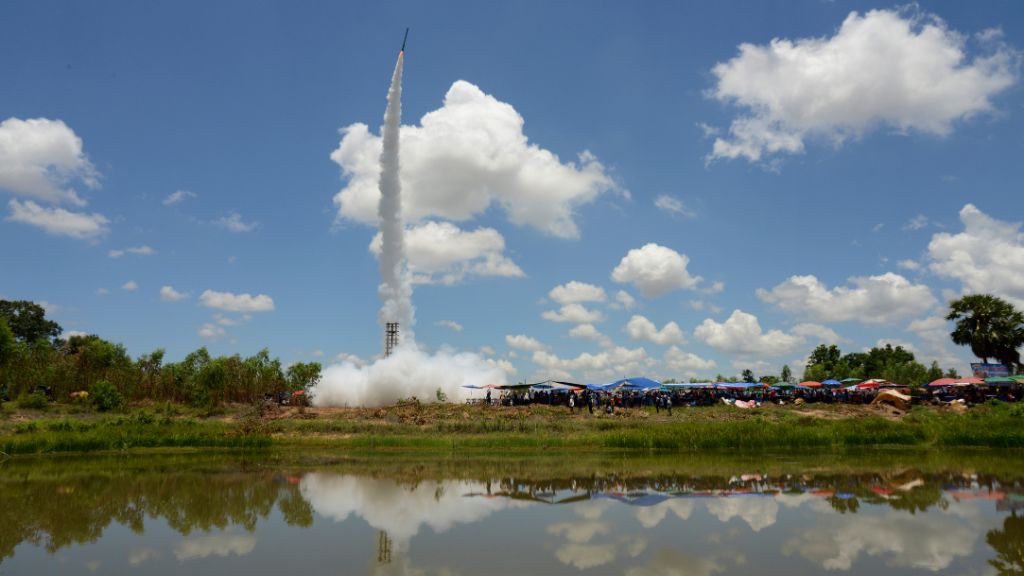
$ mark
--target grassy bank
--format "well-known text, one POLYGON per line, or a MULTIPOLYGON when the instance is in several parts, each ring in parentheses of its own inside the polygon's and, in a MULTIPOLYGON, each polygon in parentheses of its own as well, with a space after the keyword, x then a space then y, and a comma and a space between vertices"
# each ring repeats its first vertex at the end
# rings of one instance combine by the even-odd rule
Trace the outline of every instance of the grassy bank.
POLYGON ((260 415, 250 407, 237 407, 215 415, 184 414, 173 406, 135 408, 123 414, 105 415, 54 407, 47 412, 4 409, 0 416, 0 450, 9 455, 40 453, 194 447, 307 449, 330 448, 356 452, 385 450, 448 452, 509 450, 531 452, 550 450, 665 452, 718 450, 823 449, 872 446, 923 448, 981 447, 1024 448, 1024 406, 992 403, 959 414, 920 406, 905 414, 865 407, 839 406, 767 407, 751 412, 725 406, 676 410, 672 417, 649 410, 623 410, 614 415, 569 414, 561 407, 485 408, 468 406, 404 404, 378 409, 340 409, 271 411, 260 415))

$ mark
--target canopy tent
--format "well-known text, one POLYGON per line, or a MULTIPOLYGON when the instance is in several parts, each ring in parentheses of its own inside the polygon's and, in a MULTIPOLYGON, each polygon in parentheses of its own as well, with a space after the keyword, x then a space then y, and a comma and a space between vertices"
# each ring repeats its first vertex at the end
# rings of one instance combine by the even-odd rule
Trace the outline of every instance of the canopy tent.
POLYGON ((809 388, 819 388, 823 385, 822 384, 821 382, 813 381, 804 381, 806 382, 801 382, 800 385, 801 386, 809 388))
POLYGON ((822 385, 829 386, 841 386, 843 383, 839 381, 834 379, 829 379, 821 382, 822 385))
POLYGON ((1018 384, 1017 380, 1011 377, 995 377, 991 378, 986 378, 985 383, 990 386, 1012 386, 1018 384))
POLYGON ((762 383, 746 382, 733 383, 729 382, 717 382, 715 384, 716 388, 734 389, 738 389, 761 388, 766 387, 766 385, 762 383))
POLYGON ((681 388, 684 389, 707 389, 714 388, 715 384, 710 382, 705 382, 703 383, 667 383, 662 385, 662 388, 667 389, 681 388))
POLYGON ((934 381, 927 386, 931 387, 952 386, 985 385, 985 379, 974 377, 969 377, 967 378, 957 378, 959 379, 944 378, 934 381))
POLYGON ((771 385, 771 388, 788 390, 791 389, 810 389, 812 388, 803 384, 795 384, 784 382, 771 385))
POLYGON ((503 389, 505 385, 486 384, 488 385, 463 385, 462 388, 475 389, 503 389))
POLYGON ((850 377, 852 378, 846 378, 840 381, 842 382, 840 383, 847 384, 861 383, 862 379, 854 378, 850 377))
POLYGON ((883 379, 869 379, 855 385, 857 389, 872 388, 876 388, 889 385, 893 385, 894 384, 883 379))
POLYGON ((574 390, 586 388, 587 385, 561 381, 547 380, 541 382, 512 384, 502 385, 493 387, 505 390, 511 390, 524 391, 528 389, 543 390, 574 390))
POLYGON ((642 390, 657 389, 662 387, 662 383, 645 377, 633 377, 619 380, 603 386, 602 388, 607 391, 616 390, 622 388, 637 390, 642 390))

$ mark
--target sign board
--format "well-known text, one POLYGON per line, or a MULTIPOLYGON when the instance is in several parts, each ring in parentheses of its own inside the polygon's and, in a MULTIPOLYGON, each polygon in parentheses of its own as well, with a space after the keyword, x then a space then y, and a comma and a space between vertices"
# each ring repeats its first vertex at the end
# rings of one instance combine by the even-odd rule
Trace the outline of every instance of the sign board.
POLYGON ((971 366, 974 377, 983 378, 1007 377, 1012 375, 1012 371, 1008 365, 1004 364, 971 363, 971 366))

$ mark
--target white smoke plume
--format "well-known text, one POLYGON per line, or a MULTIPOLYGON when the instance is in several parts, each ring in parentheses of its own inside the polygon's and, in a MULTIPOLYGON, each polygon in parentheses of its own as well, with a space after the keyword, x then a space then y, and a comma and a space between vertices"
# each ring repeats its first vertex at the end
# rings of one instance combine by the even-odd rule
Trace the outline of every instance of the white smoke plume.
POLYGON ((421 401, 436 401, 439 389, 450 402, 463 402, 470 395, 465 385, 501 384, 506 382, 506 376, 500 367, 488 365, 484 359, 477 354, 465 352, 459 353, 444 350, 432 355, 421 352, 413 342, 401 345, 392 355, 365 366, 360 366, 347 362, 329 366, 324 370, 322 380, 313 393, 313 403, 318 406, 361 406, 374 407, 390 404, 400 399, 414 396, 421 401))
POLYGON ((409 342, 414 341, 413 328, 414 318, 411 300, 412 286, 404 255, 404 232, 401 213, 402 208, 399 149, 399 135, 401 120, 401 100, 404 53, 400 51, 388 93, 388 100, 382 133, 383 147, 380 159, 381 169, 379 184, 381 195, 378 207, 379 223, 382 241, 379 263, 381 278, 379 294, 383 304, 378 318, 382 325, 388 322, 398 322, 409 342))
POLYGON ((401 193, 399 151, 399 134, 401 119, 401 86, 404 52, 400 52, 392 78, 382 134, 381 173, 379 184, 381 194, 378 209, 381 243, 379 262, 381 280, 378 291, 383 304, 378 317, 382 326, 389 322, 399 322, 401 343, 391 356, 380 359, 368 365, 358 365, 348 361, 326 367, 320 384, 312 391, 312 402, 318 406, 383 406, 404 398, 415 397, 422 401, 446 400, 460 403, 470 396, 464 385, 504 384, 505 372, 475 353, 459 353, 443 350, 433 355, 420 351, 415 341, 411 275, 405 254, 401 193))

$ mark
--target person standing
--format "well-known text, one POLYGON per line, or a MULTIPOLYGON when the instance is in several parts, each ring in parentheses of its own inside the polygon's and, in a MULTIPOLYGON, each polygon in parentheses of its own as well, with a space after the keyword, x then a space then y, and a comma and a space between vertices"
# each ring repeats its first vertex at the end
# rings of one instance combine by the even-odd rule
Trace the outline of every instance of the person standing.
POLYGON ((668 412, 668 415, 671 416, 672 414, 672 400, 671 396, 666 396, 665 400, 666 404, 665 405, 668 412))

